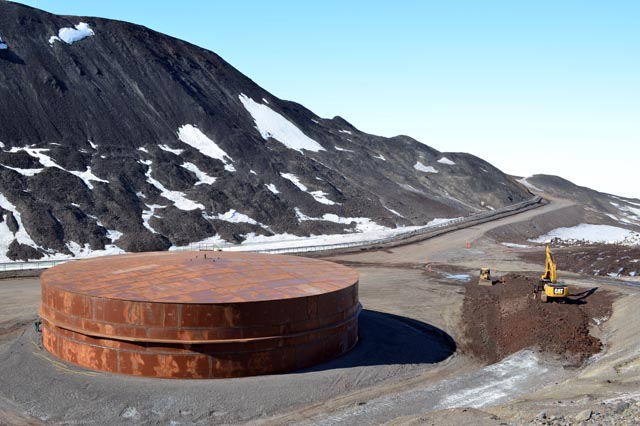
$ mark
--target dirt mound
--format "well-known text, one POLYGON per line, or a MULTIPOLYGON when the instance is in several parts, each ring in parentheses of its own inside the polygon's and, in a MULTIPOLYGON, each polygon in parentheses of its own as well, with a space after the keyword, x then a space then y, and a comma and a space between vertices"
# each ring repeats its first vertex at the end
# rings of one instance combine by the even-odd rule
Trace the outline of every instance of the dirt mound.
POLYGON ((465 341, 461 348, 487 363, 494 363, 524 348, 536 348, 542 351, 560 355, 572 364, 580 364, 588 357, 600 351, 601 341, 589 334, 590 323, 600 322, 610 316, 613 296, 606 292, 595 288, 586 290, 571 288, 567 303, 545 303, 533 298, 533 289, 538 278, 514 274, 505 275, 505 284, 499 283, 491 287, 479 286, 475 280, 467 284, 463 306, 463 322, 465 329, 465 341))

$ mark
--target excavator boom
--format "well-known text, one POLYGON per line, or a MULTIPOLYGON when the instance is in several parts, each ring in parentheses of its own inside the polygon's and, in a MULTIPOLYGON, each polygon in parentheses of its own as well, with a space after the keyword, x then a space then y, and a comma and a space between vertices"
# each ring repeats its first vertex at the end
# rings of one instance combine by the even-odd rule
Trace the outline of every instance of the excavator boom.
POLYGON ((556 264, 553 258, 549 245, 546 245, 546 252, 545 273, 541 276, 542 280, 550 282, 554 284, 557 282, 556 264))

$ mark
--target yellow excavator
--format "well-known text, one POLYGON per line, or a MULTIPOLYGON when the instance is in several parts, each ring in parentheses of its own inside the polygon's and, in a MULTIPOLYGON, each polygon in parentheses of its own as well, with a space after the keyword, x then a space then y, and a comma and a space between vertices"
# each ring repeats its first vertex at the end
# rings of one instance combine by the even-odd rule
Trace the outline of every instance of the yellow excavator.
POLYGON ((541 279, 537 285, 535 293, 541 292, 540 298, 542 302, 555 301, 565 301, 569 293, 568 287, 563 283, 558 283, 557 281, 556 264, 553 258, 549 245, 546 245, 546 255, 545 272, 541 277, 541 279))

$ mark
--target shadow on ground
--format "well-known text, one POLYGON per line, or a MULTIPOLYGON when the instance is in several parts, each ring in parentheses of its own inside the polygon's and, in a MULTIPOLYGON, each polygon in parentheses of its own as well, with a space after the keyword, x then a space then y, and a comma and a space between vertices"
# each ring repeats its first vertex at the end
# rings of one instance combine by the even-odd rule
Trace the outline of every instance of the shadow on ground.
POLYGON ((429 364, 441 362, 453 354, 457 347, 452 337, 442 330, 429 324, 405 317, 371 310, 363 310, 359 318, 359 340, 356 346, 348 353, 334 360, 296 372, 322 371, 332 369, 366 366, 403 364, 429 364))
POLYGON ((565 303, 571 304, 575 304, 579 305, 588 303, 586 299, 597 291, 597 286, 588 290, 578 293, 571 294, 566 298, 565 303))

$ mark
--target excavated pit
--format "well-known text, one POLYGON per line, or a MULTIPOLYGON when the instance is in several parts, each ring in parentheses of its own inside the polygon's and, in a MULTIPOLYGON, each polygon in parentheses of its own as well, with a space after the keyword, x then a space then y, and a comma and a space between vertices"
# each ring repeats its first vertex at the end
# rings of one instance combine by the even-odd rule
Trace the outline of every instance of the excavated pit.
POLYGON ((465 351, 487 363, 494 363, 522 349, 531 348, 562 357, 571 365, 579 365, 588 357, 599 352, 601 348, 601 341, 590 334, 590 326, 600 324, 611 316, 613 298, 612 294, 596 288, 588 289, 569 286, 570 295, 565 303, 542 303, 539 298, 533 299, 533 289, 538 277, 515 274, 507 274, 503 283, 498 283, 490 287, 478 285, 477 280, 467 283, 463 305, 463 320, 465 340, 462 346, 465 351))
POLYGON ((298 257, 248 253, 210 252, 159 252, 116 256, 69 262, 45 271, 41 277, 42 297, 40 312, 43 323, 43 345, 50 353, 66 361, 91 369, 114 373, 161 378, 226 378, 287 372, 324 362, 347 352, 358 342, 358 316, 361 310, 358 298, 358 274, 352 269, 329 262, 298 257))

